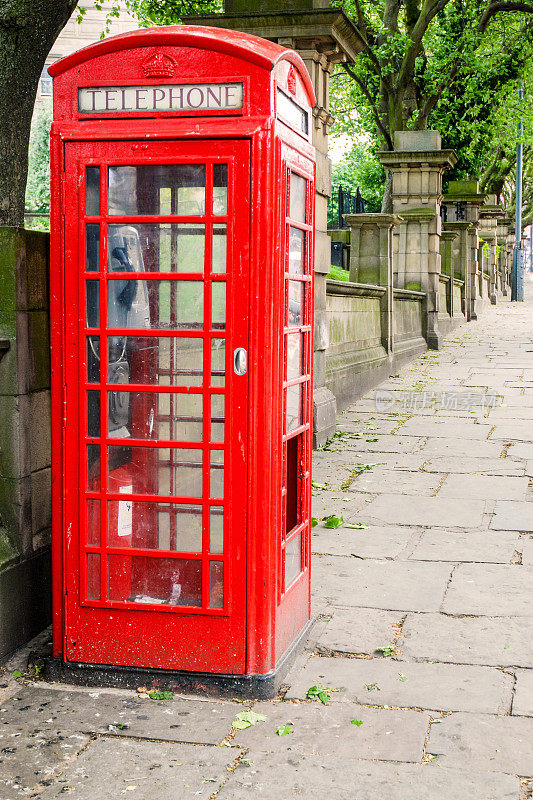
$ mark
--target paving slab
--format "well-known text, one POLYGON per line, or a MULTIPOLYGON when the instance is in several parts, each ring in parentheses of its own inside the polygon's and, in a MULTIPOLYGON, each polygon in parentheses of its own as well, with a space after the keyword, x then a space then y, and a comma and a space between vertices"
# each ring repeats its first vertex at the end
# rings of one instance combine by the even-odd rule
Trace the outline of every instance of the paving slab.
MULTIPOLYGON (((410 528, 403 526, 370 526, 365 529, 352 529, 343 527, 336 529, 327 529, 321 522, 313 529, 311 539, 312 552, 332 555, 347 556, 354 555, 366 558, 395 558, 405 551, 409 552, 420 536, 422 529, 410 528)), ((363 511, 356 515, 345 516, 346 522, 357 521, 365 515, 363 511)))
POLYGON ((517 670, 516 675, 516 684, 512 707, 512 714, 533 717, 533 668, 525 670, 517 670))
POLYGON ((313 795, 328 800, 413 800, 413 787, 416 787, 417 797, 426 800, 465 800, 469 798, 479 800, 519 800, 519 782, 516 777, 503 774, 474 772, 443 768, 433 763, 427 764, 377 763, 307 754, 296 757, 290 753, 264 753, 249 759, 250 764, 241 764, 229 778, 217 796, 217 800, 242 800, 249 797, 258 797, 267 800, 299 800, 313 795))
MULTIPOLYGON (((533 459, 533 444, 523 443, 513 443, 508 449, 507 453, 509 457, 516 458, 533 459)), ((529 427, 526 422, 525 427, 529 427)), ((533 402, 531 404, 533 407, 533 402)))
POLYGON ((228 769, 241 752, 236 748, 225 748, 187 745, 165 742, 143 742, 127 739, 103 737, 91 742, 87 748, 74 763, 69 764, 56 780, 36 795, 43 800, 62 800, 67 796, 76 800, 96 800, 100 798, 115 798, 123 796, 145 800, 159 800, 163 798, 197 798, 207 800, 224 782, 228 775, 228 769))
POLYGON ((467 504, 459 499, 452 499, 436 497, 420 497, 414 502, 412 497, 400 495, 386 494, 375 498, 364 508, 364 515, 367 519, 381 521, 391 524, 421 526, 438 526, 444 523, 449 527, 472 528, 479 527, 482 523, 485 506, 485 500, 472 500, 467 504))
POLYGON ((382 467, 375 467, 374 469, 360 473, 350 486, 350 491, 377 493, 389 493, 428 496, 433 496, 440 482, 444 476, 416 471, 395 470, 382 467))
POLYGON ((441 614, 408 614, 402 628, 402 635, 397 644, 401 651, 400 659, 434 661, 462 664, 476 664, 506 667, 510 666, 533 667, 533 617, 502 618, 478 617, 454 617, 441 614))
POLYGON ((522 554, 522 565, 533 566, 533 535, 529 534, 521 537, 520 543, 518 547, 522 554))
POLYGON ((533 719, 522 717, 498 716, 478 714, 457 713, 443 719, 440 724, 431 726, 427 752, 438 756, 438 763, 445 767, 459 767, 465 770, 471 769, 490 772, 500 772, 527 777, 533 776, 533 719))
POLYGON ((338 516, 343 516, 346 520, 355 516, 360 510, 366 506, 370 499, 368 496, 358 495, 340 490, 320 489, 314 489, 312 499, 312 512, 314 517, 320 520, 327 515, 335 514, 338 516))
POLYGON ((460 562, 510 563, 516 550, 519 550, 519 533, 510 531, 448 530, 444 528, 433 528, 424 532, 419 542, 414 548, 409 558, 417 560, 460 562))
POLYGON ((7 706, 6 711, 0 714, 0 736, 11 726, 20 724, 21 720, 37 719, 46 731, 52 725, 67 733, 112 733, 117 736, 126 736, 198 743, 218 744, 229 732, 236 712, 242 709, 239 704, 217 701, 206 701, 176 697, 171 700, 157 701, 139 698, 135 693, 122 690, 109 691, 95 690, 80 691, 48 686, 23 686, 7 706))
POLYGON ((533 442, 533 435, 532 426, 524 423, 519 424, 507 423, 502 423, 496 425, 490 436, 490 440, 503 440, 508 441, 533 442))
POLYGON ((276 703, 261 702, 254 705, 254 711, 266 715, 266 721, 236 733, 234 743, 250 750, 250 760, 259 752, 290 753, 296 757, 302 754, 336 755, 340 758, 408 762, 421 762, 430 717, 426 712, 385 710, 366 708, 353 703, 343 703, 324 706, 319 702, 296 703, 284 701, 276 703), (276 728, 290 723, 294 733, 283 736, 276 735, 276 728), (352 719, 363 720, 364 724, 359 727, 351 723, 352 719))
POLYGON ((365 560, 327 556, 317 556, 314 560, 312 583, 314 594, 322 597, 332 604, 405 611, 437 611, 440 607, 452 569, 451 565, 431 562, 422 562, 365 560))
POLYGON ((438 417, 434 419, 420 419, 412 418, 406 421, 400 428, 397 435, 400 436, 423 436, 445 438, 476 440, 486 440, 491 430, 491 425, 476 424, 474 419, 467 421, 452 419, 441 419, 438 417))
POLYGON ((464 614, 486 616, 527 617, 533 615, 533 568, 517 565, 487 564, 460 564, 455 569, 441 609, 446 614, 464 614))
POLYGON ((309 649, 325 652, 333 651, 358 654, 373 654, 378 647, 391 644, 395 634, 393 626, 401 622, 403 617, 402 613, 373 609, 330 606, 327 611, 327 618, 318 622, 311 632, 308 645, 309 649))
POLYGON ((304 699, 310 686, 321 684, 339 690, 331 694, 331 702, 337 703, 345 701, 397 707, 411 707, 447 711, 465 711, 497 714, 510 712, 514 682, 513 677, 495 668, 478 666, 459 666, 448 664, 416 663, 399 662, 389 658, 356 659, 352 658, 310 656, 299 671, 292 671, 287 681, 290 685, 286 699, 304 699))
POLYGON ((343 452, 347 450, 364 453, 414 453, 424 441, 423 437, 407 436, 403 438, 398 434, 392 435, 384 435, 368 436, 366 440, 363 436, 361 439, 353 440, 348 439, 339 441, 339 451, 343 452), (376 437, 377 441, 370 441, 376 437))
POLYGON ((495 459, 500 457, 503 447, 503 443, 495 441, 479 441, 463 439, 433 438, 428 439, 426 443, 420 448, 420 453, 428 458, 433 457, 473 457, 478 459, 485 458, 495 459))
POLYGON ((477 473, 486 475, 505 476, 523 476, 525 472, 525 468, 523 462, 509 458, 485 458, 450 456, 441 457, 435 456, 426 459, 423 469, 428 472, 444 473, 471 474, 477 473))
POLYGON ((525 500, 528 487, 528 477, 520 477, 474 475, 448 475, 438 491, 438 497, 469 499, 495 499, 499 501, 506 500, 525 500))
POLYGON ((502 500, 497 502, 495 508, 495 512, 490 524, 490 527, 495 530, 499 530, 503 529, 521 531, 528 533, 533 532, 533 503, 526 501, 523 502, 502 500))

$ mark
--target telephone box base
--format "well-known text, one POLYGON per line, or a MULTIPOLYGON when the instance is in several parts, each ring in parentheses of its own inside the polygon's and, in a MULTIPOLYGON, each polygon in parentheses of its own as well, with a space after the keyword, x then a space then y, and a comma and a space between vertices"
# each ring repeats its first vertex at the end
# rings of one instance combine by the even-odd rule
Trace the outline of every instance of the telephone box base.
POLYGON ((45 660, 44 680, 64 682, 77 685, 115 688, 136 689, 140 686, 158 690, 207 695, 217 697, 238 697, 244 699, 271 699, 278 694, 285 678, 296 657, 303 648, 314 620, 311 620, 302 630, 299 635, 282 657, 276 667, 268 673, 244 675, 218 674, 155 669, 126 666, 100 665, 72 662, 64 662, 60 659, 50 657, 45 660))

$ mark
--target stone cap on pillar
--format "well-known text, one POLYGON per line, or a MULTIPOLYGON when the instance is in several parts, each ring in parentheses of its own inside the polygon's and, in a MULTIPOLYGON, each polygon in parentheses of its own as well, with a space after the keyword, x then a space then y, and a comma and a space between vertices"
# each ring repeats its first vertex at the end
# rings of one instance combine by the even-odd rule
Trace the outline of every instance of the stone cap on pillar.
POLYGON ((479 181, 476 177, 475 179, 451 181, 448 182, 447 191, 443 198, 443 202, 447 204, 461 202, 468 202, 474 205, 483 205, 487 196, 479 191, 479 181))
POLYGON ((355 214, 346 214, 342 216, 351 227, 361 227, 364 225, 375 225, 378 227, 386 227, 391 228, 403 221, 403 217, 396 214, 374 213, 359 213, 355 214))
POLYGON ((359 53, 365 49, 367 45, 357 28, 347 15, 339 8, 330 7, 328 0, 225 0, 225 13, 183 17, 184 23, 235 29, 268 39, 277 41, 295 49, 316 49, 327 57, 329 62, 354 61, 359 53))
POLYGON ((459 230, 442 230, 440 236, 441 236, 441 240, 448 241, 452 241, 456 239, 459 234, 459 230))
POLYGON ((472 227, 472 222, 466 221, 446 221, 442 224, 444 225, 444 230, 455 231, 459 232, 462 230, 467 230, 472 227))

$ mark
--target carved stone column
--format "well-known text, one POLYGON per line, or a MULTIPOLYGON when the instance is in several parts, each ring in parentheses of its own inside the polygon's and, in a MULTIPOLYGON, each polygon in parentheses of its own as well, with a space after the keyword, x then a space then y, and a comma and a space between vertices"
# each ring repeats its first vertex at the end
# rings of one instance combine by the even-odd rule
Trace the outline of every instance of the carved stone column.
POLYGON ((455 165, 458 159, 452 151, 441 150, 441 137, 437 131, 402 131, 395 134, 394 151, 379 153, 381 162, 392 174, 393 212, 403 218, 394 233, 395 285, 400 288, 421 290, 426 293, 427 323, 426 335, 428 347, 439 350, 441 339, 438 325, 439 305, 439 278, 441 265, 440 246, 441 223, 440 208, 442 197, 442 178, 445 170, 455 165))
POLYGON ((329 78, 335 63, 343 61, 353 61, 365 45, 353 23, 340 9, 329 7, 329 0, 256 0, 252 3, 247 0, 225 0, 225 14, 183 18, 185 22, 233 29, 259 36, 295 50, 301 55, 311 76, 317 100, 314 115, 313 143, 317 153, 317 179, 315 223, 316 227, 315 286, 314 410, 313 414, 314 446, 321 445, 334 434, 336 422, 336 398, 326 386, 326 352, 328 345, 328 328, 326 320, 326 278, 331 266, 331 247, 327 229, 327 205, 331 190, 331 164, 328 154, 328 132, 333 119, 329 111, 329 78))
POLYGON ((450 227, 450 223, 461 222, 469 223, 466 232, 467 256, 465 266, 465 314, 468 321, 477 319, 480 301, 479 294, 478 254, 479 242, 478 234, 479 222, 479 208, 484 203, 485 195, 479 192, 479 179, 471 179, 462 181, 450 181, 443 199, 446 209, 446 227, 450 227))

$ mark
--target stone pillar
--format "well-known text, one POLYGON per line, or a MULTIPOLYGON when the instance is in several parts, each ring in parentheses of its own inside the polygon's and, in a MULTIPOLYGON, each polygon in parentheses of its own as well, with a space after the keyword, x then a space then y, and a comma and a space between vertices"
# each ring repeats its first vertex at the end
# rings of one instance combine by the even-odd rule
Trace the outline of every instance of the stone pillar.
POLYGON ((395 134, 394 151, 380 153, 379 157, 384 167, 392 172, 393 186, 393 212, 403 218, 394 235, 395 284, 399 288, 420 290, 426 293, 427 321, 426 337, 429 348, 439 349, 441 340, 438 327, 439 303, 440 247, 439 243, 441 231, 440 206, 442 198, 442 177, 446 169, 455 166, 457 159, 453 151, 442 151, 441 138, 437 131, 402 131, 395 134))
POLYGON ((350 252, 350 281, 356 283, 383 286, 387 289, 381 300, 381 341, 391 360, 393 353, 393 245, 392 238, 394 226, 402 221, 400 217, 394 214, 365 213, 361 214, 347 214, 344 218, 350 226, 351 247, 350 252))
POLYGON ((440 244, 441 266, 441 274, 449 277, 446 290, 446 309, 441 310, 447 312, 453 321, 454 311, 454 250, 453 246, 455 241, 459 235, 459 231, 447 230, 441 230, 440 244))
POLYGON ((454 307, 454 314, 461 312, 466 317, 467 302, 466 301, 469 296, 469 282, 471 279, 471 271, 470 267, 471 251, 469 244, 469 233, 470 223, 465 221, 456 221, 452 222, 446 221, 444 224, 445 230, 456 233, 456 237, 451 241, 452 259, 452 277, 463 281, 463 286, 461 292, 461 309, 454 307))
POLYGON ((479 289, 478 256, 479 241, 478 237, 479 217, 479 208, 484 203, 485 195, 479 192, 479 182, 477 178, 461 181, 449 181, 447 191, 442 200, 446 207, 447 228, 451 222, 465 222, 469 223, 466 233, 468 255, 465 267, 465 313, 467 320, 476 320, 479 308, 479 289))
POLYGON ((188 24, 200 24, 242 31, 273 41, 297 51, 303 59, 311 76, 317 100, 314 115, 313 142, 317 153, 315 296, 314 410, 313 414, 314 446, 319 446, 334 434, 336 422, 336 400, 332 392, 326 388, 326 352, 328 345, 328 328, 326 322, 326 275, 330 272, 331 260, 330 240, 327 233, 327 205, 331 190, 331 164, 328 154, 328 132, 333 119, 329 111, 329 78, 334 65, 341 61, 353 61, 366 45, 353 23, 339 8, 329 8, 329 0, 232 0, 225 0, 225 13, 200 17, 186 17, 182 20, 188 24))
POLYGON ((0 658, 26 641, 46 626, 50 618, 51 453, 50 448, 50 362, 48 270, 49 236, 44 233, 0 226, 0 584, 0 658))
POLYGON ((498 220, 497 233, 497 262, 498 288, 505 298, 507 294, 507 238, 509 226, 509 221, 507 217, 503 216, 498 220))
POLYGON ((490 276, 489 291, 489 299, 492 304, 496 304, 497 298, 496 294, 497 288, 497 280, 496 276, 497 262, 497 232, 498 220, 503 217, 505 212, 502 207, 498 204, 496 195, 487 195, 484 205, 480 207, 480 233, 488 247, 488 251, 486 254, 486 268, 490 276))

